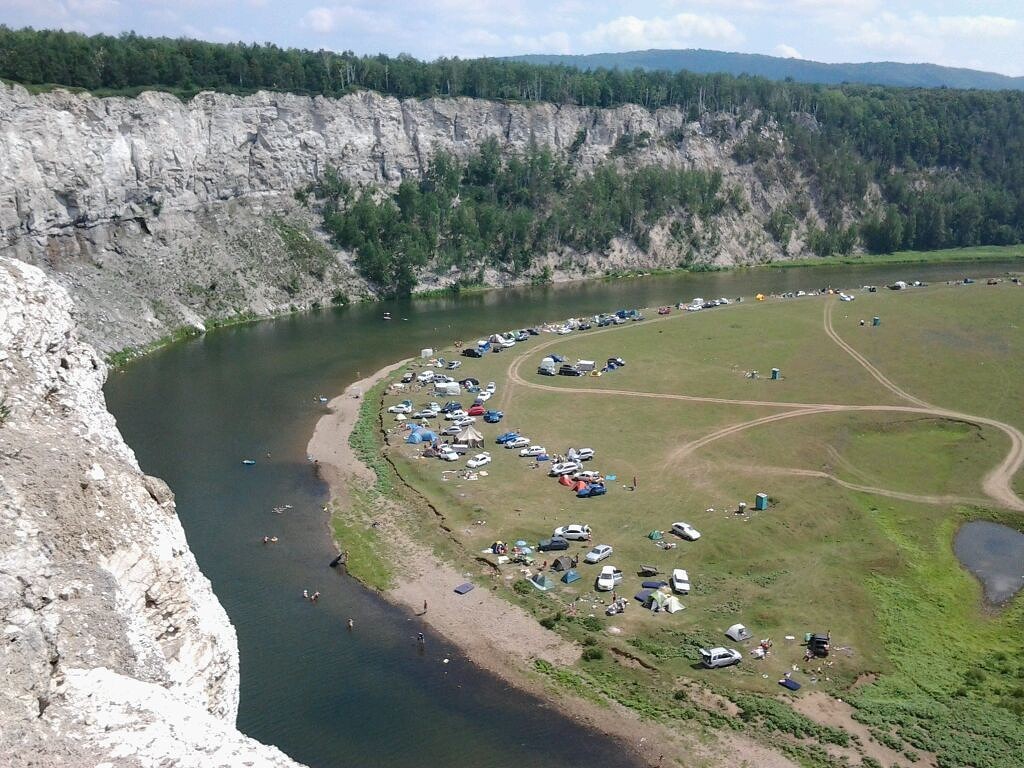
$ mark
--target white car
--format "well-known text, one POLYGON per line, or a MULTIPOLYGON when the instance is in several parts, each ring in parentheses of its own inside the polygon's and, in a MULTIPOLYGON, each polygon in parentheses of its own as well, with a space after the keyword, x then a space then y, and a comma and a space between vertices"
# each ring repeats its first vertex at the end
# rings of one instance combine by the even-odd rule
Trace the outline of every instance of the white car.
POLYGON ((686 522, 677 522, 672 524, 671 531, 677 535, 685 539, 692 541, 698 540, 702 534, 686 522))
POLYGON ((591 536, 591 530, 588 525, 578 524, 572 524, 556 528, 553 534, 554 537, 561 537, 570 540, 589 540, 591 536))
POLYGON ((543 446, 536 445, 532 445, 522 449, 519 454, 522 457, 531 457, 543 455, 547 452, 543 446))
POLYGON ((702 663, 709 668, 718 668, 740 663, 742 656, 739 651, 730 648, 722 647, 716 647, 709 650, 701 647, 700 652, 702 663))
POLYGON ((416 376, 416 380, 419 382, 424 383, 430 382, 434 380, 435 374, 433 371, 427 370, 423 371, 416 376))
POLYGON ((453 450, 449 448, 442 448, 437 457, 446 461, 456 461, 460 458, 458 453, 453 450))
POLYGON ((387 409, 389 413, 398 414, 408 414, 413 412, 413 406, 407 403, 399 403, 391 406, 387 409))
POLYGON ((494 381, 489 381, 485 388, 488 393, 493 394, 496 392, 496 385, 494 381))
POLYGON ((413 419, 429 419, 436 418, 437 413, 431 410, 422 410, 415 412, 412 416, 413 419))
POLYGON ((462 428, 476 422, 476 417, 470 416, 466 416, 453 423, 455 427, 456 426, 462 428))
POLYGON ((482 403, 487 401, 492 397, 492 393, 486 391, 482 391, 477 394, 476 400, 482 403))
POLYGON ((478 468, 490 463, 491 461, 491 457, 489 453, 485 452, 476 455, 468 461, 466 466, 469 468, 478 468))
POLYGON ((596 585, 597 591, 612 591, 616 586, 622 582, 622 571, 611 565, 607 565, 602 567, 601 571, 597 578, 596 585))
POLYGON ((580 470, 580 465, 576 462, 561 462, 553 465, 549 471, 549 476, 556 477, 565 474, 570 474, 580 470))
POLYGON ((845 302, 849 302, 855 300, 855 296, 848 294, 844 293, 840 293, 839 297, 841 301, 845 302))
POLYGON ((690 590, 690 583, 687 571, 684 569, 673 569, 670 579, 670 585, 673 591, 679 594, 689 594, 690 590))
POLYGON ((455 370, 461 367, 462 362, 458 360, 455 360, 448 362, 447 367, 448 370, 455 370))
POLYGON ((585 562, 593 564, 597 563, 611 556, 613 552, 613 548, 609 545, 601 544, 594 547, 585 557, 585 562))
POLYGON ((575 480, 581 480, 589 483, 601 479, 601 473, 596 471, 580 471, 573 474, 572 478, 575 480))
POLYGON ((721 305, 727 305, 731 304, 731 302, 728 298, 722 297, 717 300, 720 306, 721 305))
POLYGON ((579 461, 586 461, 590 460, 594 457, 595 453, 593 449, 589 448, 581 448, 576 451, 579 461))
POLYGON ((435 414, 441 412, 442 406, 436 402, 432 402, 425 406, 424 405, 424 409, 433 411, 435 414))
POLYGON ((453 421, 457 421, 468 416, 467 412, 461 409, 457 409, 449 412, 444 416, 445 420, 453 421))
POLYGON ((507 449, 521 449, 530 445, 530 439, 526 437, 518 437, 505 443, 504 446, 507 449))
POLYGON ((442 430, 440 434, 443 436, 454 436, 459 434, 463 429, 455 425, 452 425, 442 430))

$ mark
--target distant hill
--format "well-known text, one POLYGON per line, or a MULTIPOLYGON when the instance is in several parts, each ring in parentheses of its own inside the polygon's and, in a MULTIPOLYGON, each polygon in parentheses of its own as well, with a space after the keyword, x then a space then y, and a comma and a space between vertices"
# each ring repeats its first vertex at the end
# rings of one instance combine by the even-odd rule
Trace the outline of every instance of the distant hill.
POLYGON ((1024 90, 1024 77, 1012 77, 990 72, 928 64, 910 64, 893 62, 829 63, 756 54, 737 53, 698 49, 652 50, 582 55, 551 55, 543 54, 506 57, 511 60, 540 64, 561 64, 583 69, 634 69, 676 71, 685 70, 697 73, 721 73, 758 76, 774 80, 791 79, 798 82, 827 84, 856 83, 909 87, 945 87, 961 89, 1024 90))

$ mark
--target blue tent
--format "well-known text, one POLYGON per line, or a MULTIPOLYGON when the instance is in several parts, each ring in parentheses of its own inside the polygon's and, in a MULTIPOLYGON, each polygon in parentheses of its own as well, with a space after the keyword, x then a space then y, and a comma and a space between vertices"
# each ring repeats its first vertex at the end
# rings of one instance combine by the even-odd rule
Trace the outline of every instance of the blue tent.
POLYGON ((562 581, 567 584, 572 583, 581 579, 581 577, 577 571, 570 569, 565 572, 561 578, 562 581))
POLYGON ((420 427, 421 428, 414 428, 406 439, 406 443, 412 444, 427 443, 432 443, 438 439, 436 433, 428 429, 420 427))

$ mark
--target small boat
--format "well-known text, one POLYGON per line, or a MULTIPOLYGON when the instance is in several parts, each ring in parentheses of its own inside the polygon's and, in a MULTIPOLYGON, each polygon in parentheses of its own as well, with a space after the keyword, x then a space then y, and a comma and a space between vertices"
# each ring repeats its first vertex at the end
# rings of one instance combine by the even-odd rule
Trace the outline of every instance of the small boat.
POLYGON ((384 312, 383 317, 384 320, 388 320, 388 321, 393 319, 390 312, 384 312))
POLYGON ((255 465, 257 461, 250 459, 246 459, 241 461, 241 463, 248 466, 255 465))

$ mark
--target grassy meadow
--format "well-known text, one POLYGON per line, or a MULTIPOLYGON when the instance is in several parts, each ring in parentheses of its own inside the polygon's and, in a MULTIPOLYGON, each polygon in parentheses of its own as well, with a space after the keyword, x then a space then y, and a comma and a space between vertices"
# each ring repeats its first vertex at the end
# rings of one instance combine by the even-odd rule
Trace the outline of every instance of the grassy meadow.
MULTIPOLYGON (((583 580, 542 594, 524 583, 518 565, 479 571, 479 579, 530 608, 545 625, 587 645, 585 660, 572 670, 537 669, 565 689, 595 692, 664 722, 696 721, 709 728, 752 729, 805 765, 872 764, 862 744, 841 729, 812 722, 785 704, 789 698, 820 690, 844 699, 898 765, 1024 766, 1024 602, 1020 597, 999 611, 983 604, 981 586, 954 558, 951 542, 960 522, 984 517, 1024 529, 1021 515, 989 506, 980 479, 1005 456, 1010 441, 1000 430, 922 414, 868 411, 813 413, 752 426, 689 451, 687 444, 730 426, 797 409, 789 404, 901 405, 899 401, 823 333, 824 302, 837 301, 832 318, 836 332, 903 389, 937 406, 1024 426, 1024 289, 1006 282, 997 285, 935 286, 899 292, 859 293, 851 304, 819 296, 743 304, 559 337, 546 334, 479 360, 465 360, 458 374, 496 382, 499 393, 487 404, 508 414, 500 425, 477 424, 494 459, 480 480, 442 479, 442 471, 464 466, 421 458, 385 413, 384 427, 393 431, 386 452, 399 476, 444 516, 446 554, 469 563, 494 540, 535 542, 563 523, 586 522, 594 529, 594 542, 574 543, 568 554, 582 554, 594 543, 611 544, 625 577, 618 594, 630 596, 640 589, 639 564, 687 568, 694 588, 677 615, 646 612, 634 600, 624 615, 605 617, 608 595, 593 591, 599 566, 579 565, 583 580), (547 476, 547 468, 493 443, 495 435, 513 428, 555 453, 583 444, 597 451, 588 468, 616 475, 604 497, 581 500, 547 476), (554 350, 572 360, 622 356, 628 366, 600 377, 542 377, 535 373, 540 358, 554 350), (699 646, 730 645, 745 652, 741 665, 706 671, 695 664, 699 646), (696 543, 665 536, 678 546, 664 551, 645 536, 652 529, 667 530, 674 521, 688 521, 704 534, 696 543), (796 474, 792 470, 826 473, 848 483, 900 494, 965 497, 963 502, 932 503, 846 488, 825 477, 796 474), (802 661, 804 632, 832 633, 833 652, 826 660, 802 661), (771 402, 768 406, 633 397, 627 391, 771 402), (619 390, 614 393, 539 390, 508 382, 508 367, 523 355, 519 373, 526 381, 560 389, 619 390), (722 634, 737 621, 752 629, 754 640, 737 645, 722 634), (795 664, 802 692, 786 694, 776 681, 795 664), (708 691, 735 703, 735 718, 705 704, 708 691), (761 662, 746 654, 760 638, 772 638, 772 654, 761 662), (756 492, 771 496, 769 511, 752 512, 756 492), (771 367, 782 368, 781 381, 766 378, 771 367), (740 500, 750 505, 747 515, 734 513, 740 500)), ((434 399, 426 388, 413 397, 417 405, 434 399)), ((389 393, 385 407, 406 396, 389 393)))

